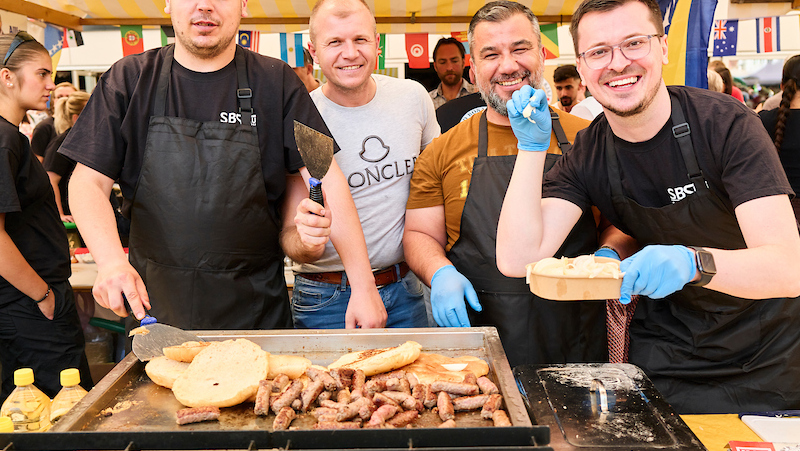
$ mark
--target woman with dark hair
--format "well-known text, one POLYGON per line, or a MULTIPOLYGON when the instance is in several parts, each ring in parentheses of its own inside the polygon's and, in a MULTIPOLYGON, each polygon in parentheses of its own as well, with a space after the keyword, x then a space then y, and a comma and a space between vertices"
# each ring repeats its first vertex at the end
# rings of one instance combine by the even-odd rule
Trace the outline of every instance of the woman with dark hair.
POLYGON ((6 398, 14 387, 13 372, 20 367, 33 368, 36 386, 52 398, 60 390, 59 374, 62 369, 77 368, 81 371, 81 383, 86 388, 91 388, 92 381, 84 351, 85 342, 68 277, 71 273, 66 232, 57 212, 53 191, 45 171, 32 152, 28 140, 18 129, 27 110, 43 110, 53 88, 51 60, 46 49, 26 32, 20 32, 15 35, 0 35, 0 157, 0 363, 2 367, 2 388, 0 392, 0 403, 6 398))
MULTIPOLYGON (((800 55, 795 55, 784 63, 781 85, 783 92, 779 108, 758 112, 762 122, 769 133, 779 154, 780 159, 792 188, 796 194, 800 193, 800 92, 797 87, 800 83, 800 55)), ((800 199, 794 198, 792 202, 796 218, 800 221, 800 199)))

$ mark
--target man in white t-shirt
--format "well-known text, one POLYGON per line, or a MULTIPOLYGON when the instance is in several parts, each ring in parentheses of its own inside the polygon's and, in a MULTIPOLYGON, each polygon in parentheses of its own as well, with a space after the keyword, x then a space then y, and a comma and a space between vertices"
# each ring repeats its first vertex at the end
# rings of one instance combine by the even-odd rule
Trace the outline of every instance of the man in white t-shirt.
MULTIPOLYGON (((376 314, 388 315, 386 327, 426 327, 428 323, 422 284, 404 262, 402 242, 406 203, 415 162, 419 154, 440 132, 432 101, 422 85, 414 81, 372 74, 376 64, 379 39, 374 18, 365 2, 358 0, 320 0, 313 9, 310 20, 310 52, 326 77, 327 83, 311 92, 311 96, 340 148, 334 157, 347 178, 365 234, 370 260, 384 305, 374 306, 376 314)), ((339 256, 331 245, 327 244, 312 255, 288 255, 298 263, 292 299, 293 320, 296 328, 341 328, 350 323, 351 310, 349 282, 339 256)))

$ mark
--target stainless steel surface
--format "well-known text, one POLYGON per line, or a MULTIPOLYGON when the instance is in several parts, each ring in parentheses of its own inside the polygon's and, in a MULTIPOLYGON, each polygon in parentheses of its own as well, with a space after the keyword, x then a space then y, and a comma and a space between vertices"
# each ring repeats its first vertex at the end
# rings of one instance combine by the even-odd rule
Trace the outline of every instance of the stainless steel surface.
POLYGON ((326 174, 332 161, 333 157, 334 146, 332 138, 319 132, 318 131, 295 120, 294 123, 294 131, 296 144, 306 167, 312 177, 321 180, 326 174))
POLYGON ((148 361, 156 357, 163 356, 163 347, 177 346, 188 341, 201 341, 196 335, 175 327, 159 323, 154 323, 142 327, 149 332, 145 334, 135 334, 132 341, 132 351, 140 361, 148 361))
MULTIPOLYGON (((194 331, 198 336, 208 341, 247 338, 273 354, 303 355, 316 364, 327 366, 344 353, 359 350, 396 346, 410 340, 420 343, 424 352, 431 352, 453 357, 467 355, 479 357, 488 362, 490 369, 489 377, 495 381, 502 393, 513 426, 532 426, 495 328, 487 328, 327 330, 225 331, 194 331)), ((52 431, 168 431, 249 430, 271 430, 274 415, 258 418, 253 415, 251 402, 222 410, 220 421, 177 426, 175 412, 183 407, 174 397, 171 391, 152 383, 144 372, 144 365, 130 353, 69 412, 56 425, 52 431)), ((457 420, 460 426, 491 427, 492 421, 481 419, 479 412, 459 413, 457 420)), ((437 426, 441 421, 428 410, 418 426, 437 426)), ((314 419, 301 416, 292 426, 310 426, 314 419)))
POLYGON ((593 451, 630 449, 693 450, 704 450, 703 445, 657 391, 652 383, 638 367, 628 364, 569 364, 565 365, 515 367, 514 371, 529 405, 533 423, 550 426, 551 432, 550 446, 557 450, 574 450, 591 447, 593 451))

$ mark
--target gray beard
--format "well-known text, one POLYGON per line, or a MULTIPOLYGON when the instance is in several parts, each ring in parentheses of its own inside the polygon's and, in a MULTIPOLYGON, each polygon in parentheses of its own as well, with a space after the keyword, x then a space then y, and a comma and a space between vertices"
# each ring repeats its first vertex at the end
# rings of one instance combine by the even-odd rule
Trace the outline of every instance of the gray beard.
MULTIPOLYGON (((504 101, 495 91, 488 89, 480 84, 479 85, 479 90, 482 98, 486 104, 499 114, 505 117, 508 117, 508 112, 505 99, 504 101)), ((525 74, 522 78, 527 80, 529 85, 530 85, 536 89, 541 89, 542 83, 543 70, 541 70, 534 76, 529 73, 525 74)))

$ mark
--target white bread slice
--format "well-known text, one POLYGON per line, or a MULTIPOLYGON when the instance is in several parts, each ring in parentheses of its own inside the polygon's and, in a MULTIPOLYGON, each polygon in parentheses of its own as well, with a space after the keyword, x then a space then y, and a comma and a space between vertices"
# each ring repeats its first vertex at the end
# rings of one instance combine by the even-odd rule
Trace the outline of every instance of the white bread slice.
POLYGON ((170 359, 165 356, 159 356, 147 362, 145 366, 145 371, 149 378, 155 383, 166 388, 171 389, 176 379, 188 369, 190 363, 181 362, 170 359))
POLYGON ((273 379, 279 374, 285 374, 291 379, 296 379, 305 373, 305 371, 313 364, 310 360, 302 356, 269 354, 269 372, 266 379, 273 379))
POLYGON ((210 342, 189 341, 179 345, 162 348, 165 356, 173 360, 190 363, 196 355, 208 346, 210 342))
POLYGON ((178 401, 189 407, 213 406, 218 407, 229 407, 242 403, 257 392, 259 381, 265 379, 268 373, 268 354, 253 342, 245 339, 238 339, 218 342, 213 342, 196 356, 185 373, 178 377, 173 385, 173 392, 178 401))
POLYGON ((421 349, 421 345, 413 341, 408 341, 401 345, 396 347, 380 349, 376 349, 354 352, 346 354, 333 363, 329 365, 329 369, 342 367, 363 370, 366 376, 369 376, 386 372, 405 366, 415 361, 419 356, 421 349))

